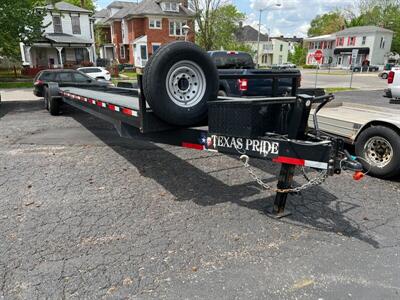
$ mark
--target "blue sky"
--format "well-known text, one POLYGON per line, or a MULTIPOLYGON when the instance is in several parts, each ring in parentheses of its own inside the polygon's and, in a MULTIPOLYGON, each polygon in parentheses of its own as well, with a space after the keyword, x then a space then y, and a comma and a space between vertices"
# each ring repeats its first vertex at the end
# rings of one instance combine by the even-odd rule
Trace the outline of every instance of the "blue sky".
MULTIPOLYGON (((289 36, 305 36, 310 22, 316 15, 324 13, 337 8, 344 8, 353 10, 356 0, 225 0, 225 1, 234 3, 240 11, 244 12, 247 16, 245 23, 257 27, 259 14, 258 10, 261 8, 266 9, 262 16, 262 31, 266 32, 270 30, 272 36, 282 35, 289 36), (276 6, 277 3, 281 4, 281 8, 276 6)), ((113 1, 111 0, 97 0, 98 7, 103 8, 113 1)), ((127 1, 136 2, 136 0, 124 0, 127 1)))

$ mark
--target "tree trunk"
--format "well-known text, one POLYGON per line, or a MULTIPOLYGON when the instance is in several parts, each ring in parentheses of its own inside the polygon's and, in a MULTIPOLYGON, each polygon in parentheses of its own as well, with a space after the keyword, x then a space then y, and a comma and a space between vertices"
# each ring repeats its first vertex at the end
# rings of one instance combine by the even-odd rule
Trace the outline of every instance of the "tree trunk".
POLYGON ((81 0, 80 3, 81 1, 81 7, 84 8, 85 6, 85 0, 81 0))

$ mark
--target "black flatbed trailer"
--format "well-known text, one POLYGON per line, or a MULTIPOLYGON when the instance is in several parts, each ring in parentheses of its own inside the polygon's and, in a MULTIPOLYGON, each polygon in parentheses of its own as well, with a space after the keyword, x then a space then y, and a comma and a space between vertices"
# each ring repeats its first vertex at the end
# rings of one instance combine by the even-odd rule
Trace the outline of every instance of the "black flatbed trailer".
MULTIPOLYGON (((332 94, 317 97, 304 94, 298 96, 297 91, 298 78, 292 75, 293 88, 289 96, 239 98, 231 97, 219 97, 208 101, 208 119, 194 127, 177 126, 161 120, 149 105, 143 92, 143 76, 138 74, 138 89, 99 87, 59 87, 54 83, 49 84, 49 101, 67 104, 91 114, 113 124, 121 137, 157 142, 199 150, 210 151, 239 156, 254 179, 265 188, 272 189, 262 182, 252 171, 248 163, 249 158, 265 159, 282 164, 278 180, 274 205, 271 214, 277 218, 288 214, 285 210, 288 193, 297 193, 308 187, 322 183, 329 175, 340 174, 342 167, 359 172, 362 168, 360 164, 343 151, 343 141, 338 138, 323 136, 319 133, 312 135, 307 132, 307 124, 312 105, 317 105, 317 110, 335 98, 332 94), (318 171, 319 177, 302 187, 292 188, 294 172, 297 166, 309 167, 318 171)), ((240 75, 240 78, 269 78, 273 80, 273 86, 277 88, 279 79, 288 74, 276 72, 272 74, 258 74, 240 75)), ((220 79, 239 79, 238 75, 220 75, 220 79)))

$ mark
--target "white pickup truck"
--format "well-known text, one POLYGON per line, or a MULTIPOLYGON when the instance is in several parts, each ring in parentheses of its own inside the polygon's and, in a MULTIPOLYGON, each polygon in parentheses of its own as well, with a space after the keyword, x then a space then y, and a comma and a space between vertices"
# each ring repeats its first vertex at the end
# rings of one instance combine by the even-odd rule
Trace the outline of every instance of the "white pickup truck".
MULTIPOLYGON (((388 108, 358 104, 350 103, 343 103, 334 101, 319 111, 317 117, 319 128, 322 131, 332 135, 344 138, 346 142, 355 146, 355 151, 357 156, 361 157, 361 161, 365 169, 372 175, 379 177, 386 178, 393 177, 400 174, 400 110, 388 108)), ((312 113, 309 119, 309 126, 315 128, 312 113)), ((398 82, 400 86, 400 68, 398 72, 395 76, 399 77, 398 82)), ((399 85, 397 90, 399 92, 399 85)))
POLYGON ((392 99, 396 100, 400 99, 400 67, 395 67, 389 72, 388 77, 388 89, 385 90, 386 94, 386 97, 392 98, 392 99))

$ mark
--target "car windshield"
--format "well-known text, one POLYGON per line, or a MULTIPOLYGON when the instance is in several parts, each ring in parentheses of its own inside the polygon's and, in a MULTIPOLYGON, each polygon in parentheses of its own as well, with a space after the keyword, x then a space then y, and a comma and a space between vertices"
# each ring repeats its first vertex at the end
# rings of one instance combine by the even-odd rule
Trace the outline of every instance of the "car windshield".
POLYGON ((212 58, 218 69, 229 69, 233 68, 240 69, 250 69, 254 68, 254 64, 252 59, 250 55, 246 53, 234 53, 222 52, 220 53, 216 53, 212 54, 212 58))

